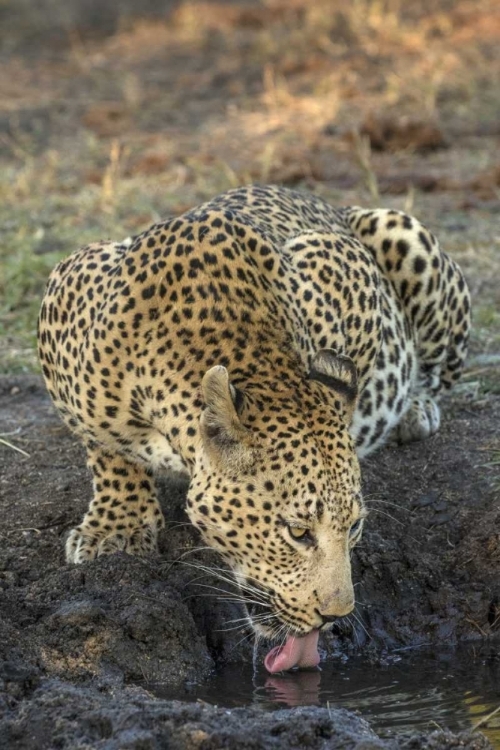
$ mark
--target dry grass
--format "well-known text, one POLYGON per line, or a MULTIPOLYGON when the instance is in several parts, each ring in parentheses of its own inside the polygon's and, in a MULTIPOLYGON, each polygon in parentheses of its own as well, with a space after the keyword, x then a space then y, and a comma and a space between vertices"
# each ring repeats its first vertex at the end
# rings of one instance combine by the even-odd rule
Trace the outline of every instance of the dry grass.
POLYGON ((46 278, 55 261, 82 243, 102 237, 118 238, 137 232, 162 215, 176 213, 227 188, 250 181, 275 182, 306 187, 337 203, 381 204, 410 209, 432 227, 464 267, 474 292, 476 315, 473 352, 500 352, 500 293, 494 281, 500 273, 498 118, 500 107, 500 9, 494 0, 458 0, 452 5, 405 3, 393 0, 356 0, 352 3, 267 0, 259 6, 184 2, 168 21, 137 21, 98 42, 73 29, 65 47, 50 55, 42 48, 36 65, 23 54, 0 61, 0 263, 0 358, 3 371, 36 369, 34 346, 37 308, 46 278), (376 151, 362 127, 380 117, 393 121, 399 135, 376 151), (424 149, 419 122, 443 132, 449 148, 424 149), (408 121, 418 123, 409 141, 402 140, 408 121))

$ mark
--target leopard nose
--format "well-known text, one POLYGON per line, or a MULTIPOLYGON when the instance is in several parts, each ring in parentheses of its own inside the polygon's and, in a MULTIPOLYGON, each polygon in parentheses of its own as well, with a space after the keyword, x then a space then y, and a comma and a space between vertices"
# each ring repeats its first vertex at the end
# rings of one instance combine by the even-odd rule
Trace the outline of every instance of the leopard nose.
POLYGON ((335 618, 344 616, 350 613, 354 608, 355 603, 352 586, 350 586, 344 591, 337 589, 319 602, 318 612, 322 618, 335 618))

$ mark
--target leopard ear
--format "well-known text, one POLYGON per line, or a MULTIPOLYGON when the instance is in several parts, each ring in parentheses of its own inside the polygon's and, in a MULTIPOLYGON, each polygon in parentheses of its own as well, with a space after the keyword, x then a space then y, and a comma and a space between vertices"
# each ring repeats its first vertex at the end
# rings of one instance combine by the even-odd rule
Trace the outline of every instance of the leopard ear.
POLYGON ((342 397, 346 406, 348 412, 351 416, 354 411, 358 394, 358 388, 357 384, 358 378, 356 367, 352 359, 347 356, 339 354, 334 349, 322 349, 315 354, 312 361, 309 375, 309 379, 318 381, 335 391, 342 397))
POLYGON ((201 433, 204 445, 211 459, 232 470, 242 470, 252 463, 253 456, 251 434, 240 421, 238 411, 242 408, 243 394, 230 383, 227 369, 222 366, 216 366, 207 371, 202 380, 202 395, 205 406, 200 422, 201 433))

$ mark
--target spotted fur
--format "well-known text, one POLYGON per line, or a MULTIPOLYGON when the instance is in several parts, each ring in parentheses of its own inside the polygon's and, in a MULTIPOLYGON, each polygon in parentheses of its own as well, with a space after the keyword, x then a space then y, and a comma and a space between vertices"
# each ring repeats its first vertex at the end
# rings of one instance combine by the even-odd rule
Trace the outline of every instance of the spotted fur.
POLYGON ((421 440, 439 429, 438 394, 458 379, 465 358, 470 320, 469 294, 460 269, 439 247, 435 237, 412 217, 394 210, 334 209, 317 197, 275 187, 252 187, 233 190, 176 218, 161 222, 126 243, 98 243, 80 249, 57 266, 49 280, 39 319, 39 353, 47 388, 66 423, 85 442, 95 493, 82 524, 70 533, 66 548, 68 562, 81 562, 118 549, 141 555, 156 551, 157 534, 164 522, 155 491, 154 474, 178 471, 191 477, 186 510, 204 537, 227 560, 241 586, 256 628, 270 635, 285 627, 299 635, 350 611, 354 602, 348 551, 360 536, 363 514, 358 457, 368 454, 391 436, 400 441, 421 440))

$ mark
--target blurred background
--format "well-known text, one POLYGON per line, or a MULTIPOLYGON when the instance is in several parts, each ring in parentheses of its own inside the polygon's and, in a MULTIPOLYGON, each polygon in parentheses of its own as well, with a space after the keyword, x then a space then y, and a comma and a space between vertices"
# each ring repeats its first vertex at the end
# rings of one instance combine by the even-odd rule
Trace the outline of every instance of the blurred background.
POLYGON ((474 352, 499 352, 500 346, 500 193, 500 3, 496 0, 253 0, 207 2, 143 0, 0 0, 0 370, 19 373, 37 368, 34 345, 37 312, 46 277, 57 260, 87 241, 136 234, 158 218, 180 212, 226 189, 249 182, 269 182, 313 190, 335 204, 385 205, 411 211, 433 230, 464 267, 475 298, 474 352))

